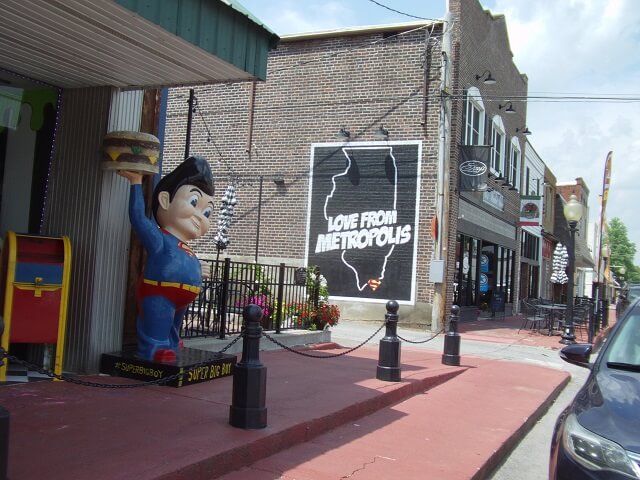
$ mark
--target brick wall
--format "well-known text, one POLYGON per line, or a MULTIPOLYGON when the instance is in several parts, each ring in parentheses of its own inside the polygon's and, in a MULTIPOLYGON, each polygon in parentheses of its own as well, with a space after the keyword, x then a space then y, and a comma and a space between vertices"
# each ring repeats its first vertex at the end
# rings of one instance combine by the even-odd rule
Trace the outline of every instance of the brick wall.
MULTIPOLYGON (((190 153, 203 155, 210 160, 216 179, 216 196, 222 195, 231 174, 237 182, 238 205, 230 231, 231 245, 223 254, 251 258, 255 255, 257 215, 260 208, 259 262, 282 261, 291 264, 304 264, 311 144, 336 141, 335 135, 342 126, 351 132, 351 141, 374 141, 374 131, 382 124, 390 133, 390 140, 422 141, 421 177, 417 247, 416 296, 418 303, 429 304, 433 295, 433 285, 428 282, 428 265, 433 248, 429 223, 435 212, 436 169, 438 141, 439 84, 441 55, 439 49, 440 25, 398 35, 399 31, 366 31, 359 34, 305 39, 285 39, 269 56, 267 81, 255 84, 255 95, 251 83, 222 84, 194 87, 199 109, 193 117, 190 153), (277 177, 285 179, 285 187, 277 187, 272 180, 277 177), (259 206, 259 176, 263 176, 262 198, 259 206), (428 71, 425 79, 425 56, 428 71), (429 93, 425 99, 425 85, 429 93)), ((188 88, 170 89, 163 163, 163 171, 169 171, 183 158, 186 131, 188 88)), ((215 221, 209 234, 193 246, 199 255, 215 255, 212 238, 215 232, 215 221)))
MULTIPOLYGON (((366 30, 283 39, 278 49, 269 53, 267 82, 223 84, 195 87, 198 109, 193 118, 190 153, 203 155, 209 159, 216 177, 216 196, 221 195, 231 178, 237 183, 238 205, 230 232, 231 244, 223 255, 253 260, 256 251, 257 221, 260 213, 258 261, 304 265, 311 144, 337 141, 335 135, 341 126, 349 130, 353 141, 373 141, 375 130, 382 124, 389 130, 391 140, 422 141, 421 177, 417 247, 416 292, 418 318, 414 323, 429 324, 435 286, 428 281, 428 267, 435 248, 431 235, 431 219, 436 213, 436 195, 442 53, 442 24, 412 31, 416 25, 396 31, 366 30), (285 179, 285 187, 276 186, 272 180, 277 177, 285 179), (260 176, 263 188, 259 196, 260 176)), ((451 0, 451 51, 448 60, 451 66, 449 168, 445 217, 439 224, 445 231, 443 251, 447 261, 446 281, 441 292, 446 303, 445 314, 449 311, 452 295, 450 288, 454 280, 458 201, 458 150, 463 130, 463 90, 474 85, 480 89, 489 118, 499 112, 498 105, 512 95, 527 95, 527 81, 514 64, 507 37, 504 17, 491 15, 475 0, 451 0), (498 82, 494 85, 479 84, 474 76, 489 68, 498 82)), ((164 171, 173 168, 183 156, 186 131, 188 88, 177 88, 170 91, 164 154, 164 171)), ((516 135, 515 129, 526 125, 526 102, 513 99, 516 115, 502 115, 508 142, 516 135)), ((513 224, 518 223, 519 193, 504 189, 505 211, 496 215, 513 224)), ((202 256, 215 256, 212 238, 215 233, 215 221, 210 233, 196 243, 195 250, 202 256)), ((520 136, 521 155, 524 159, 525 137, 520 136)), ((384 312, 378 310, 374 317, 381 319, 384 312)), ((519 266, 519 248, 515 262, 519 266)))
MULTIPOLYGON (((477 87, 480 91, 488 119, 485 130, 490 130, 490 122, 494 115, 500 115, 504 124, 508 143, 516 136, 520 144, 521 164, 524 158, 526 137, 515 130, 526 126, 526 99, 518 100, 517 97, 527 97, 527 76, 520 73, 513 61, 507 33, 505 16, 499 15, 492 15, 488 10, 484 10, 477 0, 450 0, 450 9, 453 18, 452 37, 453 68, 452 87, 452 135, 456 140, 452 141, 450 150, 451 168, 450 232, 456 232, 458 215, 457 206, 459 200, 455 192, 458 184, 458 144, 463 144, 464 122, 463 115, 464 103, 463 92, 470 87, 477 87), (496 82, 492 85, 486 85, 474 78, 489 69, 496 82), (507 100, 511 100, 516 113, 511 115, 504 114, 497 106, 507 100)), ((471 200, 477 205, 509 223, 518 225, 520 192, 502 188, 501 184, 490 178, 487 185, 499 191, 505 196, 504 212, 495 211, 483 204, 480 193, 465 193, 465 197, 471 200)), ((451 233, 449 238, 448 275, 447 282, 453 282, 455 271, 455 234, 451 233)), ((519 249, 521 230, 518 226, 516 242, 516 262, 514 298, 518 298, 520 257, 519 249)), ((446 306, 450 306, 450 297, 446 306)))

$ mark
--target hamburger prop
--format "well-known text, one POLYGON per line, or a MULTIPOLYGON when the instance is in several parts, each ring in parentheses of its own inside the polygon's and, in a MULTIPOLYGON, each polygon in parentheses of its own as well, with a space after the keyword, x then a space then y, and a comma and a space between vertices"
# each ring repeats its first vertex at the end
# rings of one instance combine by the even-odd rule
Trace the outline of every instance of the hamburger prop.
POLYGON ((160 154, 160 142, 156 136, 146 133, 130 131, 115 131, 107 134, 103 141, 103 157, 102 168, 106 170, 126 170, 135 171, 145 174, 155 174, 159 173, 158 161, 160 154))

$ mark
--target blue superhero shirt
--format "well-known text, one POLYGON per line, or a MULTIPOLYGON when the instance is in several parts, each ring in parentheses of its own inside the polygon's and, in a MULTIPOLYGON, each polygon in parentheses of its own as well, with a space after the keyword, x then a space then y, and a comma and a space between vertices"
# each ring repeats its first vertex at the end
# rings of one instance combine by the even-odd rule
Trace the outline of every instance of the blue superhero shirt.
POLYGON ((130 221, 147 252, 147 259, 140 285, 138 291, 142 296, 159 295, 172 300, 177 307, 183 307, 190 303, 197 295, 202 284, 201 269, 200 262, 187 245, 173 235, 159 228, 155 221, 145 216, 145 208, 141 184, 131 185, 129 211, 130 221))

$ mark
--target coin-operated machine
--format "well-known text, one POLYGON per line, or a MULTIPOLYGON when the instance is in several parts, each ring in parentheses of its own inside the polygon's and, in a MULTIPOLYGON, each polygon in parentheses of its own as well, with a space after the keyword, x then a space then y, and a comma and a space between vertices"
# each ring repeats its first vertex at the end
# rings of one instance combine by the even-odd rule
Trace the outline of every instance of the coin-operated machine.
MULTIPOLYGON (((65 332, 70 278, 71 258, 71 246, 68 236, 54 237, 20 234, 9 231, 6 235, 2 255, 2 268, 0 280, 0 292, 3 303, 2 313, 4 324, 0 345, 7 352, 11 343, 55 344, 54 373, 62 375, 65 332)), ((6 381, 7 361, 0 368, 0 381, 6 381)))

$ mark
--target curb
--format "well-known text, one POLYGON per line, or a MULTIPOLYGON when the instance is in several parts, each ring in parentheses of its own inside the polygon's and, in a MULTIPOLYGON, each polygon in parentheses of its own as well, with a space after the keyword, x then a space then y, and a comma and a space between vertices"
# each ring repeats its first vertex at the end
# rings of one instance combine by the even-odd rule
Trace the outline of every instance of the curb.
POLYGON ((323 343, 319 343, 304 345, 306 346, 295 348, 301 350, 323 350, 342 349, 346 348, 334 342, 325 342, 323 343))

